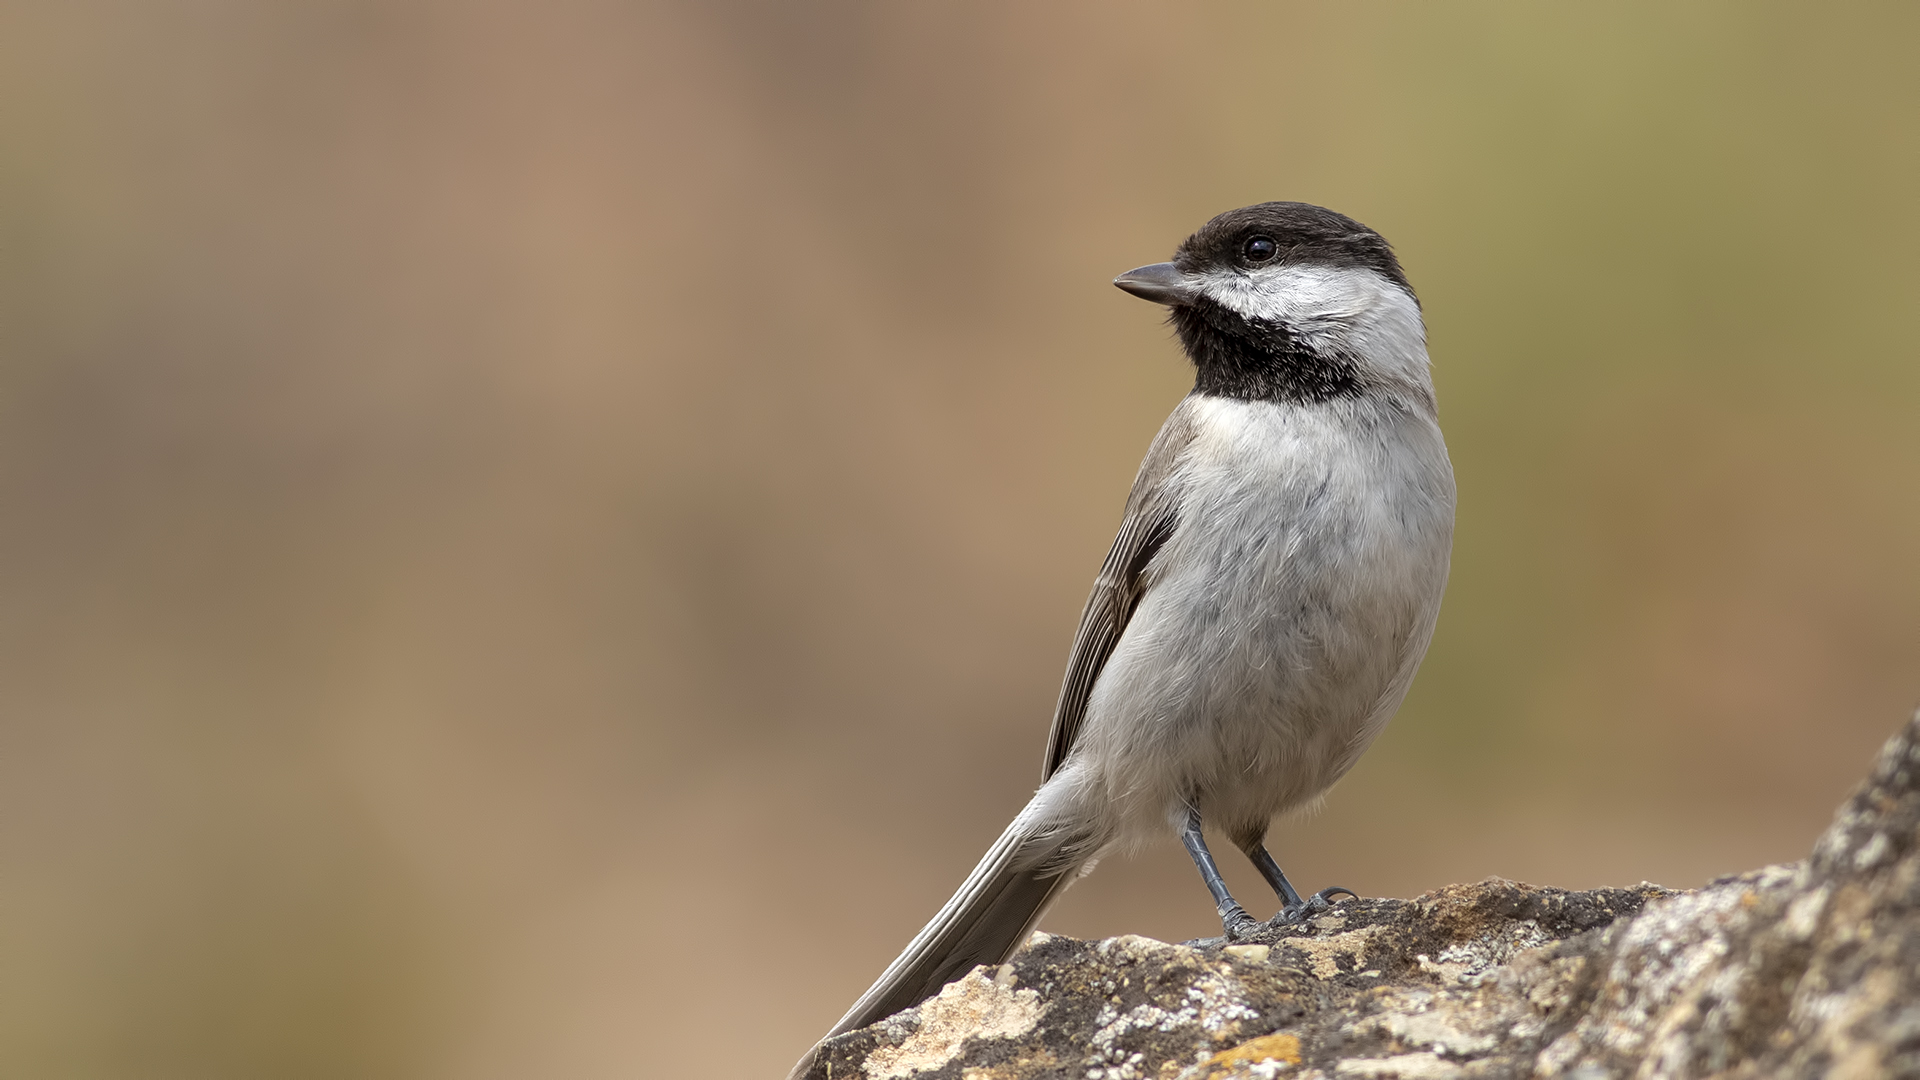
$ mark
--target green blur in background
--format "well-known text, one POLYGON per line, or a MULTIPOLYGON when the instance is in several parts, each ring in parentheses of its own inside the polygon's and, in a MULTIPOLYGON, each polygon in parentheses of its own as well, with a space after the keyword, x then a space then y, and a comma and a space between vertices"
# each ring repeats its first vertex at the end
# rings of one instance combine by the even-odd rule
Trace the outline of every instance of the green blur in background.
MULTIPOLYGON (((423 3, 0 3, 0 1075, 44 1078, 777 1076, 903 946, 1031 792, 1070 635, 1143 450, 1190 376, 1157 311, 1108 285, 1223 209, 1277 197, 1332 205, 1386 234, 1421 292, 1461 497, 1453 576, 1432 652, 1398 720, 1317 817, 1280 826, 1273 845, 1296 882, 1402 896, 1490 874, 1571 887, 1655 880, 1676 887, 1803 854, 1878 745, 1920 699, 1920 9, 1912 5, 423 3)), ((1056 933, 1199 937, 1218 924, 1186 859, 1172 845, 1081 882, 1043 925, 1056 933)))

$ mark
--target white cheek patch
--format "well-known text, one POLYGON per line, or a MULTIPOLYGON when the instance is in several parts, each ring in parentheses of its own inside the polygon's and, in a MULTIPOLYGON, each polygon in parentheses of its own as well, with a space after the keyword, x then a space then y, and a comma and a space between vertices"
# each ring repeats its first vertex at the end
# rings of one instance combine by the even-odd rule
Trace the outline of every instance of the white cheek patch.
POLYGON ((1372 270, 1357 268, 1333 268, 1318 266, 1278 266, 1251 271, 1215 270, 1199 276, 1201 291, 1230 310, 1248 318, 1280 321, 1304 330, 1302 323, 1351 320, 1386 301, 1385 293, 1401 291, 1372 270))
POLYGON ((1400 287, 1370 268, 1297 265, 1264 268, 1252 271, 1215 270, 1197 276, 1196 283, 1204 294, 1242 317, 1283 323, 1304 344, 1325 351, 1337 351, 1362 357, 1384 372, 1408 375, 1425 370, 1424 328, 1417 303, 1400 287))

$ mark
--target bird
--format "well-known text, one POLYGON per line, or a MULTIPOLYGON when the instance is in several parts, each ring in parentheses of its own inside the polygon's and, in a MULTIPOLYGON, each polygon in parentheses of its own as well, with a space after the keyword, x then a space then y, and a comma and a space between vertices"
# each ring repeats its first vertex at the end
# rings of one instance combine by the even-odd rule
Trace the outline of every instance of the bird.
MULTIPOLYGON (((1074 637, 1036 792, 935 917, 821 1040, 865 1026, 931 997, 955 977, 1009 959, 1067 887, 1110 853, 1132 851, 1171 832, 1182 840, 1213 900, 1227 940, 1241 939, 1263 926, 1231 896, 1203 834, 1210 825, 1247 856, 1279 899, 1276 925, 1308 919, 1351 890, 1333 886, 1303 899, 1264 844, 1273 819, 1314 805, 1356 762, 1399 708, 1432 637, 1448 575, 1456 501, 1454 477, 1438 419, 1421 306, 1393 249, 1379 233, 1340 213, 1303 202, 1266 202, 1220 213, 1179 244, 1172 260, 1120 273, 1114 285, 1163 307, 1196 377, 1147 450, 1074 637)), ((801 1078, 819 1051, 818 1043, 790 1074, 801 1078)))

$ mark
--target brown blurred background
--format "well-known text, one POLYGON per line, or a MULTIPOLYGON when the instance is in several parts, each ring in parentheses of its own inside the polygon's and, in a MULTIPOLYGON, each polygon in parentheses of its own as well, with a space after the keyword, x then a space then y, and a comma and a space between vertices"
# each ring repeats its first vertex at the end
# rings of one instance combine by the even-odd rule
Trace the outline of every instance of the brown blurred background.
MULTIPOLYGON (((1397 723, 1315 818, 1278 828, 1274 846, 1297 881, 1397 896, 1494 874, 1568 887, 1653 880, 1677 886, 1803 853, 1878 744, 1920 699, 1920 200, 1920 7, 1882 6, 1426 4, 151 3, 0 3, 0 1075, 68 1078, 777 1076, 930 916, 1031 789, 1071 631, 1142 450, 1189 377, 1155 310, 1107 284, 1224 208, 1275 197, 1331 204, 1393 238, 1423 296, 1461 496, 1454 576, 1433 651, 1397 723)), ((1045 925, 1054 932, 1197 937, 1219 925, 1186 859, 1172 846, 1084 881, 1045 925)))

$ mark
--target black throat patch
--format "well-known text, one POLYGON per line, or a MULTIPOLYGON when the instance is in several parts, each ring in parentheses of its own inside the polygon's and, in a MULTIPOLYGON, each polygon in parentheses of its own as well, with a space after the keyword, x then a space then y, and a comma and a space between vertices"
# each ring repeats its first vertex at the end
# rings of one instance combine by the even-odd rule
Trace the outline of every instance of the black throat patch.
POLYGON ((1197 367, 1194 393, 1248 400, 1307 404, 1360 395, 1362 388, 1355 363, 1347 357, 1324 355, 1299 342, 1283 322, 1247 318, 1207 298, 1173 307, 1169 316, 1188 355, 1197 367))

